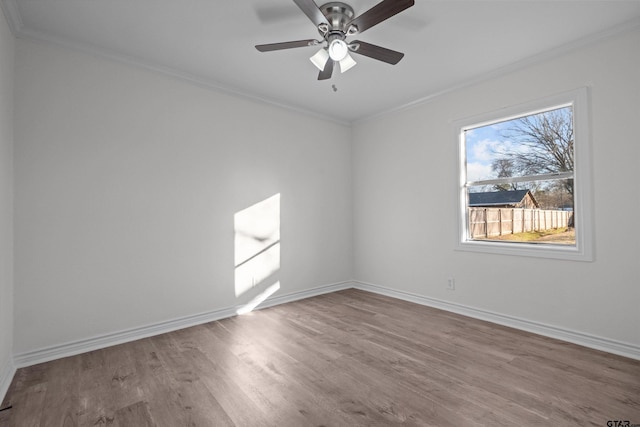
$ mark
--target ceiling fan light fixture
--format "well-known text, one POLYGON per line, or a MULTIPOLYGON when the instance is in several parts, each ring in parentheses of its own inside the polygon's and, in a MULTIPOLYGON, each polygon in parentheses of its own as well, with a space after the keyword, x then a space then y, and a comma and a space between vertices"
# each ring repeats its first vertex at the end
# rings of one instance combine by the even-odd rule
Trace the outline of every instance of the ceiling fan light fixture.
POLYGON ((343 73, 347 71, 356 65, 357 63, 348 52, 347 55, 339 62, 340 66, 340 70, 342 74, 343 73))
POLYGON ((355 53, 361 55, 393 65, 397 64, 403 57, 403 53, 395 51, 361 41, 345 42, 346 38, 362 33, 368 29, 375 26, 414 5, 416 0, 379 0, 379 3, 355 18, 353 7, 341 1, 332 1, 321 6, 316 5, 317 0, 293 0, 300 9, 314 24, 323 40, 308 39, 256 45, 255 48, 260 52, 267 52, 318 45, 322 43, 324 47, 315 53, 309 60, 320 70, 317 80, 329 80, 338 61, 342 74, 357 64, 349 53, 355 53))
POLYGON ((348 46, 343 40, 339 39, 335 39, 330 42, 328 49, 330 58, 336 61, 342 61, 348 54, 348 46))
POLYGON ((330 56, 326 49, 325 48, 321 48, 318 52, 311 57, 310 56, 310 60, 320 71, 324 70, 326 64, 330 56))

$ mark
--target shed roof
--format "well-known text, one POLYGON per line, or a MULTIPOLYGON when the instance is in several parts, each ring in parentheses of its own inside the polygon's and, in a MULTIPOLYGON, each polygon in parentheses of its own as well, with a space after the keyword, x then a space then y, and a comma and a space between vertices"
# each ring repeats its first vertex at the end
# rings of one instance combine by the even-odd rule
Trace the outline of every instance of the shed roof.
MULTIPOLYGON (((473 207, 476 206, 510 205, 514 205, 520 203, 530 191, 528 190, 510 190, 506 191, 482 192, 473 193, 469 193, 469 206, 473 207)), ((531 195, 532 200, 537 204, 532 194, 531 195)))

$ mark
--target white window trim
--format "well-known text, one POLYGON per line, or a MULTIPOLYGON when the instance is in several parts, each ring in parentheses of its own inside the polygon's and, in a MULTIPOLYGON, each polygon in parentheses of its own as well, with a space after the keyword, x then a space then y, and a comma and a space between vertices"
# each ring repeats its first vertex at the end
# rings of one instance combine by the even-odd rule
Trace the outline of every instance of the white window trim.
POLYGON ((586 87, 555 95, 523 104, 507 107, 500 110, 454 121, 455 137, 458 145, 457 156, 459 179, 457 183, 457 212, 458 224, 455 249, 464 251, 582 261, 593 261, 594 257, 593 236, 593 210, 591 180, 591 147, 589 119, 589 90, 586 87), (544 244, 531 244, 508 242, 467 240, 468 213, 466 207, 466 158, 464 131, 493 123, 549 110, 555 107, 573 105, 574 136, 576 143, 574 149, 574 208, 576 235, 576 246, 567 246, 544 244))

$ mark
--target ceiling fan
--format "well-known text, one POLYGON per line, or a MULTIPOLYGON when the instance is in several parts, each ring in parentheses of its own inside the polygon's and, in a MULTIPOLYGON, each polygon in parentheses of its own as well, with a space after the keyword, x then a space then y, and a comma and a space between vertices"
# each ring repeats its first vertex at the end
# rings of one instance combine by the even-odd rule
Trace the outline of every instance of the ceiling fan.
POLYGON ((347 43, 346 38, 361 33, 404 10, 414 5, 414 0, 383 0, 372 8, 355 18, 353 8, 344 2, 331 2, 318 7, 313 0, 293 0, 314 24, 322 37, 322 40, 310 39, 268 44, 256 45, 256 49, 261 52, 265 52, 302 47, 324 45, 309 59, 320 70, 318 80, 330 79, 336 62, 339 64, 342 74, 357 64, 349 53, 355 53, 394 65, 398 63, 403 57, 403 53, 357 40, 347 43))

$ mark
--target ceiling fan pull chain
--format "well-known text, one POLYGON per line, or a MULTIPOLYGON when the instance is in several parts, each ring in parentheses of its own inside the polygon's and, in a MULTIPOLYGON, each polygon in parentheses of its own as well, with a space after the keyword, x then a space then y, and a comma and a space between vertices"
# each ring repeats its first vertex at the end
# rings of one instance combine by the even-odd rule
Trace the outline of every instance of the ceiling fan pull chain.
POLYGON ((316 26, 324 40, 303 40, 262 45, 255 45, 256 49, 262 52, 317 45, 326 42, 327 46, 322 48, 310 58, 312 63, 320 69, 319 80, 325 80, 331 78, 335 62, 338 62, 342 73, 356 65, 356 61, 348 53, 352 52, 394 65, 400 61, 405 54, 385 48, 359 41, 349 43, 345 41, 346 37, 361 33, 402 11, 414 5, 414 0, 383 0, 373 7, 355 18, 352 6, 342 2, 330 2, 318 7, 314 0, 293 0, 296 4, 316 26))

